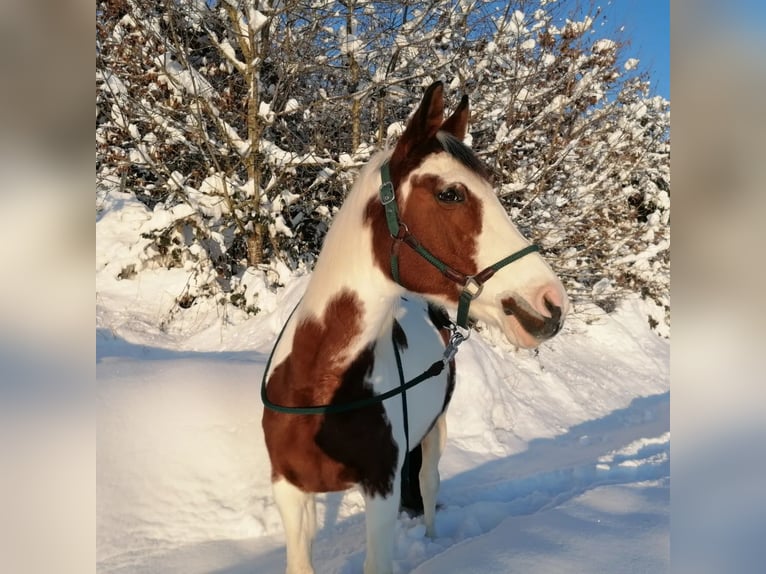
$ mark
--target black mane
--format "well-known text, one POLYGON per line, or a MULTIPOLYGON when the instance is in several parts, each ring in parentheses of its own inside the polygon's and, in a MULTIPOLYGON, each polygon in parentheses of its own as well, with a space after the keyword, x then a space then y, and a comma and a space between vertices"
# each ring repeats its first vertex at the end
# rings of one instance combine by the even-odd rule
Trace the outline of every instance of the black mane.
POLYGON ((436 138, 443 149, 468 168, 480 175, 485 179, 489 179, 489 173, 481 160, 476 156, 474 152, 459 139, 447 132, 440 131, 436 133, 436 138))

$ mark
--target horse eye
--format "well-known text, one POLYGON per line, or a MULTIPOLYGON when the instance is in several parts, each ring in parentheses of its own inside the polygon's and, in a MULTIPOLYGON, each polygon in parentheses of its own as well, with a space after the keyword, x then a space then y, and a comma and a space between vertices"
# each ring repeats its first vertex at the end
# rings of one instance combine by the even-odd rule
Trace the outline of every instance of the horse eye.
POLYGON ((441 191, 437 194, 437 198, 440 202, 445 203, 459 203, 465 201, 465 196, 464 192, 460 187, 456 186, 448 186, 441 191))

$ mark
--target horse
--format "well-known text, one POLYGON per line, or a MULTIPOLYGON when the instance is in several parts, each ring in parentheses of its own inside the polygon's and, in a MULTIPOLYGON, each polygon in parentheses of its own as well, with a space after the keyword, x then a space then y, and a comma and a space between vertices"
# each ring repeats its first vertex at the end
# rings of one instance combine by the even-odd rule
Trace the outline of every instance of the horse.
POLYGON ((427 536, 435 537, 436 498, 439 484, 438 462, 446 442, 446 411, 455 383, 455 353, 475 319, 499 328, 514 346, 532 349, 559 331, 570 305, 564 287, 537 249, 515 228, 495 194, 486 168, 464 141, 470 113, 466 95, 445 121, 443 83, 430 84, 394 148, 376 153, 361 171, 328 232, 304 294, 276 341, 262 381, 262 397, 266 405, 261 423, 271 464, 273 494, 285 531, 288 574, 313 573, 311 553, 316 527, 315 494, 358 487, 364 496, 366 536, 365 574, 393 572, 394 538, 402 486, 400 480, 407 453, 415 444, 421 448, 421 467, 418 476, 427 536), (457 325, 449 317, 457 312, 457 325))

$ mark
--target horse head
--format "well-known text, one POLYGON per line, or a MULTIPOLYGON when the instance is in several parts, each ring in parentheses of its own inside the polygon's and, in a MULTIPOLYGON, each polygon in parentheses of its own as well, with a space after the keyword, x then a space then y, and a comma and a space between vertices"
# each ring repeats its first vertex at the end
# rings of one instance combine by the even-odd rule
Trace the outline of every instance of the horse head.
POLYGON ((543 258, 511 221, 494 192, 487 170, 473 152, 463 143, 469 119, 469 100, 465 95, 452 114, 444 120, 443 84, 436 82, 430 86, 382 170, 381 201, 370 202, 366 216, 373 229, 373 247, 377 264, 387 276, 407 289, 452 309, 461 304, 461 297, 469 301, 471 316, 500 328, 510 342, 520 347, 531 348, 558 333, 569 307, 568 299, 563 285, 543 258), (384 197, 387 185, 392 196, 384 197), (387 200, 394 204, 386 208, 387 200))

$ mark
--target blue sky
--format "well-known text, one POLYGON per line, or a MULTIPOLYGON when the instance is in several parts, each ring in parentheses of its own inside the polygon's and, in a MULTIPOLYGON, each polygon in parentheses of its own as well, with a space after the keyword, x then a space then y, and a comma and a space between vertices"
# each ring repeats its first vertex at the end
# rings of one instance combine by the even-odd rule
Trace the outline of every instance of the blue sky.
MULTIPOLYGON (((593 24, 594 38, 606 38, 630 43, 622 53, 622 62, 629 58, 636 58, 641 60, 637 70, 649 73, 653 93, 670 100, 670 0, 595 0, 594 5, 601 8, 601 12, 593 24)), ((583 0, 563 0, 559 5, 563 8, 561 18, 571 15, 572 10, 577 11, 584 10, 591 14, 588 1, 583 0)))
POLYGON ((612 0, 601 2, 603 14, 607 15, 607 22, 602 28, 598 20, 595 27, 598 35, 599 29, 607 30, 605 36, 610 37, 609 30, 617 30, 624 25, 623 38, 631 42, 623 55, 640 59, 639 69, 649 72, 654 93, 670 99, 670 0, 612 0))

